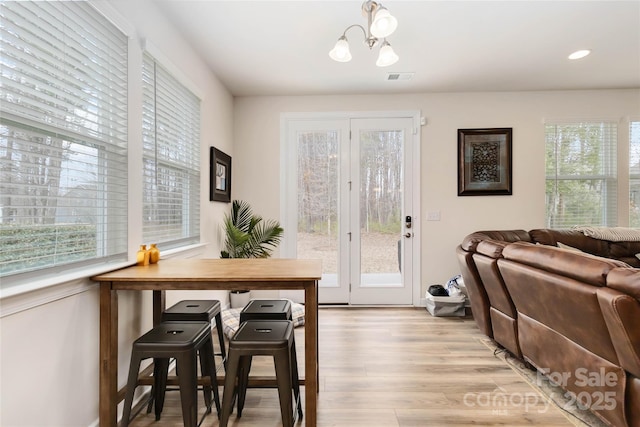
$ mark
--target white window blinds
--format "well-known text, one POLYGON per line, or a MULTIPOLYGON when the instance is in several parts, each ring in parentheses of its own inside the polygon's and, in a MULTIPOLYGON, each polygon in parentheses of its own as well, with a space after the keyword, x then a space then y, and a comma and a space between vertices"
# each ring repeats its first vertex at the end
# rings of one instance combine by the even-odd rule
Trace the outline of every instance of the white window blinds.
POLYGON ((143 240, 148 243, 157 243, 163 248, 176 246, 180 244, 199 241, 200 215, 200 100, 175 78, 150 55, 145 53, 143 69, 143 240))
POLYGON ((86 2, 28 2, 9 1, 0 3, 0 101, 2 105, 0 122, 0 277, 18 273, 78 262, 102 262, 108 257, 126 260, 127 239, 127 37, 86 2))
POLYGON ((630 145, 629 161, 630 183, 630 227, 640 228, 640 121, 630 121, 630 133, 629 137, 630 145))
POLYGON ((617 170, 616 166, 617 122, 580 122, 578 123, 557 123, 545 125, 546 147, 546 220, 548 228, 566 228, 578 225, 605 226, 617 226, 617 170))

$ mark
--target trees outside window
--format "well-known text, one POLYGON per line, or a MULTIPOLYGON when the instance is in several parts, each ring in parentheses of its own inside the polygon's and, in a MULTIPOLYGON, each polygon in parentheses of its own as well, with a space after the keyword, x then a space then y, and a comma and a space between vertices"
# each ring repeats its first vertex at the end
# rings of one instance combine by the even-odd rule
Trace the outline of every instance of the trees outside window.
POLYGON ((547 124, 545 128, 546 146, 546 226, 550 228, 566 228, 578 225, 605 226, 617 226, 617 169, 616 164, 617 122, 581 122, 572 123, 547 124))

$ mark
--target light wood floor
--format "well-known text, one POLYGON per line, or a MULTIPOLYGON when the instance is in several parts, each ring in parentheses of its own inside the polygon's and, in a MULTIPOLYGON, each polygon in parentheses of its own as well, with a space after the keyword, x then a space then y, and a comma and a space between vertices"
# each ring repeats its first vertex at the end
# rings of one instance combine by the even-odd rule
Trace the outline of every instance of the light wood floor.
MULTIPOLYGON (((423 308, 321 308, 319 313, 320 387, 318 407, 318 427, 400 427, 492 425, 509 426, 565 426, 582 425, 542 397, 486 345, 472 318, 434 318, 423 308)), ((229 425, 237 427, 275 427, 281 425, 277 393, 276 389, 249 389, 242 417, 238 419, 233 412, 229 425)), ((178 392, 169 392, 161 420, 156 422, 153 414, 140 413, 130 425, 134 427, 161 426, 182 426, 178 392)), ((254 362, 252 373, 262 375, 271 373, 272 362, 268 359, 259 359, 254 362)), ((303 354, 304 328, 296 328, 298 355, 303 354)), ((207 416, 201 426, 219 426, 215 413, 207 416)), ((303 427, 304 420, 296 424, 303 427)))

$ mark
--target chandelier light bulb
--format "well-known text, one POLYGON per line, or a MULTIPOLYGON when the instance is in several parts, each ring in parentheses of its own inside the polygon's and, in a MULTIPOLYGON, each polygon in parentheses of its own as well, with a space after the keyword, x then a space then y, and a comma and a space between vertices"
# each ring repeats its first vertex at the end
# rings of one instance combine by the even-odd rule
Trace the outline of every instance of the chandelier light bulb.
POLYGON ((371 26, 370 30, 372 35, 378 38, 384 38, 390 35, 397 29, 398 23, 396 18, 392 16, 388 10, 384 7, 380 7, 376 13, 371 26))
POLYGON ((329 53, 329 57, 338 62, 349 62, 352 58, 346 34, 351 28, 357 28, 362 31, 364 38, 364 44, 371 49, 376 46, 380 46, 379 55, 376 62, 376 66, 383 67, 391 65, 397 62, 399 58, 385 38, 394 32, 398 25, 397 19, 391 15, 389 11, 379 3, 373 0, 366 0, 362 5, 362 12, 367 20, 367 26, 356 24, 352 24, 346 28, 336 43, 334 47, 329 53))
POLYGON ((390 44, 386 40, 381 46, 378 58, 375 64, 379 67, 384 67, 392 65, 396 63, 399 59, 398 55, 394 52, 390 44))
POLYGON ((330 58, 336 61, 341 62, 349 62, 352 58, 352 56, 349 49, 349 45, 347 39, 343 34, 336 43, 333 49, 329 53, 330 58))

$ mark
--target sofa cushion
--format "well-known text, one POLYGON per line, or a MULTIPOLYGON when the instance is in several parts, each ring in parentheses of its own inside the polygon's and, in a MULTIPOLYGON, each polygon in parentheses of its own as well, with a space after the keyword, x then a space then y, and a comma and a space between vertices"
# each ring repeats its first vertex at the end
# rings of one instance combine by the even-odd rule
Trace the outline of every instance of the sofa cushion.
POLYGON ((487 256, 496 259, 502 257, 502 252, 504 248, 510 243, 508 242, 489 239, 481 242, 477 245, 476 252, 487 256))
POLYGON ((609 242, 586 236, 580 231, 569 229, 536 229, 528 231, 531 238, 534 243, 539 243, 550 246, 558 246, 559 242, 588 253, 608 258, 609 256, 609 242))
POLYGON ((640 253, 640 242, 634 241, 627 242, 609 242, 609 257, 617 259, 622 260, 632 266, 636 267, 640 267, 640 259, 636 258, 636 254, 640 253))
POLYGON ((626 227, 603 227, 581 226, 577 226, 572 229, 582 232, 584 235, 607 241, 618 242, 633 241, 640 242, 640 230, 626 227))
POLYGON ((578 252, 583 252, 582 250, 573 247, 562 243, 563 242, 558 242, 557 245, 558 248, 570 250, 578 252))
POLYGON ((536 245, 530 243, 516 242, 505 247, 502 253, 504 258, 513 260, 542 270, 551 272, 593 285, 600 286, 606 286, 606 277, 610 270, 617 267, 629 267, 629 265, 621 261, 599 257, 591 254, 572 251, 562 250, 554 246, 536 245))

